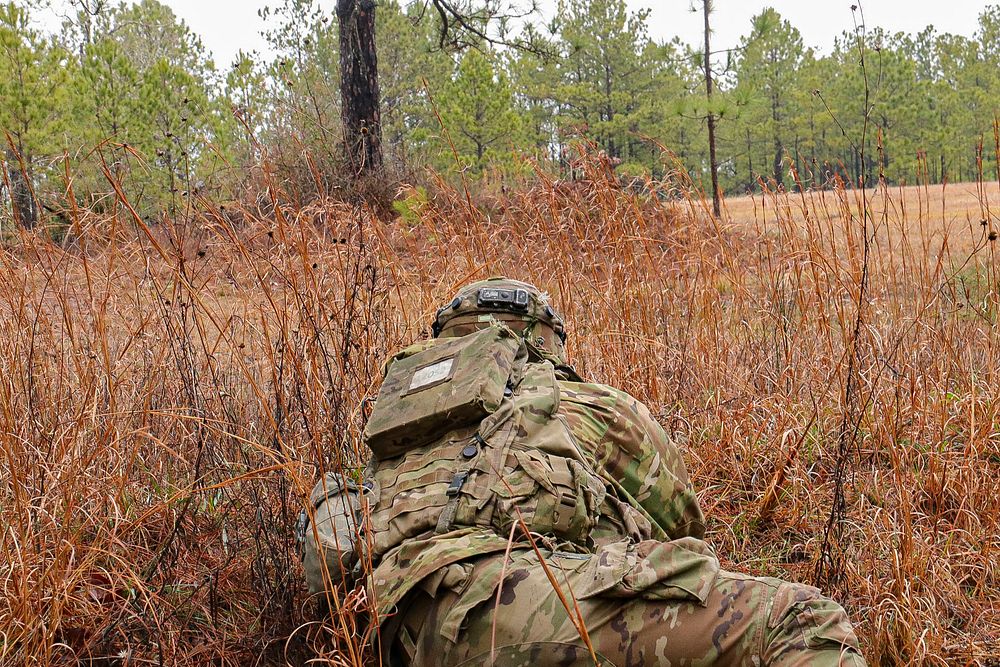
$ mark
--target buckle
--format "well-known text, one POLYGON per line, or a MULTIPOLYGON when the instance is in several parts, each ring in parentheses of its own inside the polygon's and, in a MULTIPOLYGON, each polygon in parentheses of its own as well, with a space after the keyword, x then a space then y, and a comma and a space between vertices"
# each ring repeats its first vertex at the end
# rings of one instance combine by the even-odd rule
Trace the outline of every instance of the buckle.
POLYGON ((454 475, 450 483, 446 493, 447 496, 452 497, 456 496, 459 492, 470 474, 467 472, 459 472, 454 475))

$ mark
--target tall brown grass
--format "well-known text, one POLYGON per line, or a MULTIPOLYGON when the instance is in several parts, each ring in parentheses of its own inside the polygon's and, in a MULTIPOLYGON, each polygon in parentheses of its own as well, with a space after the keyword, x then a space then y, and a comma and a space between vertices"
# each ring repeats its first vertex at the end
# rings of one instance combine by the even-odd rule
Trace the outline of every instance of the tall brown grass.
POLYGON ((530 281, 548 290, 571 326, 570 353, 583 376, 621 387, 647 402, 684 449, 720 555, 729 568, 812 582, 827 534, 838 463, 849 474, 840 481, 847 507, 828 551, 838 575, 830 592, 850 610, 872 664, 996 664, 1000 649, 1000 393, 998 333, 997 187, 983 184, 960 214, 946 205, 955 187, 878 191, 869 199, 842 187, 807 194, 773 193, 731 204, 723 220, 713 221, 682 179, 622 187, 600 155, 582 161, 582 181, 556 182, 541 170, 518 186, 492 193, 434 183, 428 196, 404 187, 400 217, 390 220, 332 198, 298 205, 262 170, 255 194, 242 202, 193 201, 186 214, 149 224, 122 199, 105 215, 69 207, 71 230, 59 244, 41 232, 9 238, 0 258, 0 665, 110 664, 377 664, 366 636, 364 593, 337 594, 325 622, 305 595, 293 536, 296 517, 314 480, 326 469, 364 461, 359 435, 387 353, 428 333, 432 312, 464 282, 500 273, 530 281), (846 461, 838 450, 851 346, 856 346, 857 417, 846 461), (863 263, 861 221, 865 207, 872 211, 867 293, 859 296, 863 263), (852 333, 859 305, 864 311, 859 334, 852 333))

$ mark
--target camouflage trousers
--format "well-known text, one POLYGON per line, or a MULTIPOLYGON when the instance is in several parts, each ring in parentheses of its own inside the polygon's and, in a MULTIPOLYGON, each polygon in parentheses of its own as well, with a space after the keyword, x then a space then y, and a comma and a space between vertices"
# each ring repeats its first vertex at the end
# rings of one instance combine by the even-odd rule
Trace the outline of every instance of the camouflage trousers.
POLYGON ((544 551, 544 569, 534 551, 517 552, 508 559, 501 555, 451 565, 425 581, 400 619, 395 648, 403 663, 415 665, 495 665, 535 667, 601 664, 621 667, 637 665, 705 666, 710 665, 803 667, 865 666, 857 640, 844 609, 814 588, 771 578, 750 577, 720 570, 713 553, 703 542, 688 538, 672 542, 619 543, 586 555, 544 551))

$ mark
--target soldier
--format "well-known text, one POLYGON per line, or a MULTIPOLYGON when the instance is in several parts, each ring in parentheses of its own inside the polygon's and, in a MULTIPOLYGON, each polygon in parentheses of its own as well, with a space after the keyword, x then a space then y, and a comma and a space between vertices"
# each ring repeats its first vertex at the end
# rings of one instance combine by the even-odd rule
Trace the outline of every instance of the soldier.
POLYGON ((725 572, 703 538, 705 522, 679 452, 643 404, 609 386, 585 383, 566 362, 564 324, 539 290, 525 283, 499 278, 470 284, 436 314, 433 338, 393 356, 364 436, 374 455, 365 476, 369 490, 331 475, 314 491, 315 514, 305 542, 305 567, 312 592, 319 592, 350 570, 371 568, 367 583, 379 613, 381 647, 390 662, 407 665, 656 665, 865 665, 844 609, 809 586, 725 572), (353 530, 353 518, 366 515, 364 530, 353 530))

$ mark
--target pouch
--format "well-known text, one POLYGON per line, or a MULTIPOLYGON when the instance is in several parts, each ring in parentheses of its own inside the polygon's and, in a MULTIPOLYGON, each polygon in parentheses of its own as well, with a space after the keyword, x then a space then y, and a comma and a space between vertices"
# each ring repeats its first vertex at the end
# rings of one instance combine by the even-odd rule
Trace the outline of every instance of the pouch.
POLYGON ((388 365, 385 378, 364 433, 365 441, 378 461, 399 456, 412 449, 432 442, 449 431, 482 421, 499 407, 509 386, 517 355, 522 342, 510 329, 502 326, 491 326, 479 332, 458 338, 436 340, 432 346, 418 345, 401 352, 388 365))
POLYGON ((299 541, 302 546, 302 561, 310 593, 314 594, 322 591, 332 584, 336 585, 342 582, 353 584, 354 571, 360 560, 364 544, 359 538, 360 525, 366 498, 373 490, 370 484, 359 484, 349 477, 338 473, 327 473, 324 479, 317 484, 310 495, 310 501, 313 511, 311 516, 304 512, 300 517, 299 541))

